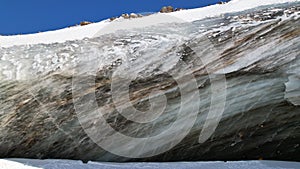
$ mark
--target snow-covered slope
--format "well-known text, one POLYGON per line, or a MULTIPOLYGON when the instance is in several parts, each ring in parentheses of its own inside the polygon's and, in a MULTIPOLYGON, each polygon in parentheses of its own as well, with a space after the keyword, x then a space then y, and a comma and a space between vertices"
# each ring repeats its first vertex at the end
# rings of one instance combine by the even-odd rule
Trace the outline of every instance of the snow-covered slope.
POLYGON ((44 32, 35 34, 22 35, 8 36, 0 36, 0 47, 8 47, 16 45, 35 44, 41 43, 46 44, 59 42, 63 42, 73 40, 78 40, 86 38, 90 38, 104 34, 113 32, 117 30, 144 27, 148 25, 153 25, 161 23, 174 22, 189 22, 202 19, 208 17, 212 17, 219 16, 223 14, 228 13, 242 11, 260 6, 275 4, 280 3, 295 2, 300 0, 246 0, 245 0, 233 0, 228 3, 220 5, 214 5, 202 8, 193 9, 175 12, 166 14, 158 13, 147 17, 139 18, 132 20, 128 20, 120 19, 113 22, 109 22, 109 20, 105 20, 98 23, 91 24, 83 27, 75 27, 67 28, 55 31, 44 32), (102 30, 104 27, 108 26, 109 25, 109 29, 102 30), (170 16, 175 18, 170 21, 170 16))
MULTIPOLYGON (((147 17, 132 19, 119 19, 112 22, 105 20, 101 22, 80 27, 73 27, 60 30, 28 35, 6 36, 0 36, 0 80, 20 80, 29 79, 38 75, 60 70, 64 71, 64 73, 71 73, 66 71, 73 67, 83 58, 87 58, 86 53, 91 50, 84 47, 97 49, 101 46, 101 65, 109 64, 113 61, 118 59, 123 60, 135 60, 138 55, 142 53, 146 53, 149 48, 158 48, 175 43, 179 44, 184 43, 186 39, 190 39, 202 35, 216 37, 220 36, 219 41, 222 41, 222 32, 230 31, 237 32, 244 27, 249 27, 261 24, 266 21, 258 21, 249 17, 241 18, 236 11, 242 11, 246 9, 259 10, 258 6, 263 5, 269 5, 273 3, 278 3, 287 2, 294 3, 300 0, 268 0, 261 2, 257 0, 250 1, 246 0, 235 0, 226 4, 220 5, 215 5, 202 8, 180 11, 166 14, 158 13, 147 17), (107 48, 110 44, 105 45, 104 43, 111 41, 111 37, 103 35, 113 32, 112 36, 118 35, 121 39, 116 41, 114 46, 107 48), (141 36, 135 37, 129 37, 131 33, 135 34, 134 29, 141 36), (126 46, 121 45, 124 41, 135 41, 126 46), (101 43, 93 41, 93 38, 100 38, 101 43), (215 20, 204 19, 202 19, 214 16, 215 20), (137 48, 139 52, 133 55, 132 54, 137 48), (80 40, 86 37, 91 40, 80 40), (129 36, 124 39, 120 37, 123 37, 128 34, 129 36), (17 47, 11 47, 14 45, 20 45, 17 47), (226 17, 221 15, 226 13, 226 17), (121 31, 120 29, 127 29, 121 31), (66 41, 65 43, 59 43, 66 41)), ((260 57, 253 58, 257 55, 251 55, 245 59, 224 69, 227 72, 231 72, 255 61, 260 57)), ((272 17, 273 13, 276 15, 277 10, 284 13, 283 9, 272 9, 277 4, 273 4, 270 9, 262 12, 259 17, 272 17)), ((289 16, 281 14, 275 18, 284 20, 299 16, 299 14, 295 13, 289 16)), ((90 58, 91 55, 87 54, 90 58)))

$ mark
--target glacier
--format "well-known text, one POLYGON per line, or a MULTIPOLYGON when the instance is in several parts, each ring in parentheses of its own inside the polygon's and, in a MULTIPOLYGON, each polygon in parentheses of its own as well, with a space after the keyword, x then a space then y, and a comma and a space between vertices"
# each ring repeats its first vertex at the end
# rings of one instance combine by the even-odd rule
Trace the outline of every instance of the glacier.
MULTIPOLYGON (((226 4, 165 14, 156 14, 141 18, 129 20, 104 21, 90 25, 30 35, 0 36, 0 158, 67 159, 89 161, 116 162, 163 162, 229 160, 258 160, 256 159, 299 161, 300 145, 299 125, 300 115, 300 62, 299 55, 300 37, 299 26, 300 6, 299 1, 275 0, 257 1, 233 0, 226 4)), ((168 168, 183 166, 190 167, 226 167, 269 168, 283 164, 290 164, 285 162, 251 161, 250 162, 206 163, 149 163, 151 169, 164 164, 168 168)), ((38 167, 47 167, 47 161, 16 160, 38 167)), ((51 165, 64 166, 69 164, 66 160, 51 165)), ((127 164, 123 167, 139 167, 142 163, 127 164)), ((104 167, 110 168, 110 165, 120 165, 103 163, 104 167)), ((299 163, 290 163, 295 168, 299 167, 299 163)), ((86 165, 103 165, 90 162, 86 165)), ((84 165, 80 162, 74 166, 84 165)))

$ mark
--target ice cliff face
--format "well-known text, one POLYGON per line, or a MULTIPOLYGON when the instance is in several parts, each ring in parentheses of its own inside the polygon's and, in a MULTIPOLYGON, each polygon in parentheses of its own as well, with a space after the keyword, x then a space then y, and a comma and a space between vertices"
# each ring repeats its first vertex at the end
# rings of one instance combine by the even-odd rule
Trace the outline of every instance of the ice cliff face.
POLYGON ((164 23, 152 26, 127 30, 121 30, 93 38, 48 44, 35 44, 0 48, 0 157, 57 158, 108 161, 136 161, 221 160, 256 159, 261 158, 299 161, 300 81, 300 61, 299 57, 300 37, 299 3, 295 2, 260 7, 249 10, 188 22, 164 23))

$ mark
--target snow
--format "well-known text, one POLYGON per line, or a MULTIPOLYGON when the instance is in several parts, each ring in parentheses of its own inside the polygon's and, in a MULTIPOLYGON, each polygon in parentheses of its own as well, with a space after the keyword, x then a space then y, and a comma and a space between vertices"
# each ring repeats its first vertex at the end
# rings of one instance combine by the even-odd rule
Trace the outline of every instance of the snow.
POLYGON ((100 22, 84 26, 79 26, 62 29, 60 30, 44 32, 40 33, 23 35, 5 36, 0 36, 0 47, 10 47, 16 45, 42 44, 60 43, 68 41, 76 40, 80 40, 86 38, 90 38, 117 31, 117 30, 138 28, 158 24, 172 22, 191 22, 197 20, 203 19, 209 17, 215 17, 227 13, 237 12, 261 6, 275 4, 291 2, 296 2, 300 1, 300 0, 263 0, 265 1, 257 0, 233 0, 228 3, 222 5, 218 4, 201 8, 192 9, 188 10, 183 10, 167 14, 163 13, 159 13, 144 17, 140 18, 130 19, 122 19, 120 18, 112 22, 108 20, 104 20, 100 22))
POLYGON ((21 163, 13 161, 0 159, 0 169, 41 169, 43 168, 28 166, 29 165, 25 165, 21 163))
POLYGON ((150 169, 158 169, 162 168, 167 169, 225 169, 241 169, 239 168, 248 169, 295 169, 300 168, 300 163, 298 162, 269 161, 246 161, 224 162, 219 161, 215 162, 179 162, 147 163, 119 163, 97 162, 89 162, 85 164, 80 161, 66 160, 45 160, 23 159, 0 159, 0 169, 84 169, 131 169, 140 169, 145 168, 150 169))
POLYGON ((228 13, 232 13, 246 10, 261 6, 284 3, 289 2, 296 2, 300 0, 250 0, 252 1, 246 0, 232 0, 228 3, 224 4, 219 4, 205 7, 201 8, 193 9, 171 13, 169 14, 187 21, 193 21, 209 17, 215 17, 224 14, 228 13))

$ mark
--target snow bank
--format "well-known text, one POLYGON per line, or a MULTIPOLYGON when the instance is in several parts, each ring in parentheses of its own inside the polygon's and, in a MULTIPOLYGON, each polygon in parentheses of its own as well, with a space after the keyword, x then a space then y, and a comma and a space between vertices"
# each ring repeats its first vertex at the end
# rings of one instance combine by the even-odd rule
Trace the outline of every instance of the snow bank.
POLYGON ((18 162, 7 160, 0 159, 0 169, 41 169, 43 168, 34 167, 23 164, 18 162))
POLYGON ((166 162, 162 163, 121 163, 89 162, 85 164, 80 161, 64 160, 44 160, 22 159, 9 159, 7 160, 0 160, 0 169, 84 169, 100 169, 98 168, 105 169, 140 169, 144 168, 153 169, 158 169, 162 168, 167 169, 222 169, 226 168, 227 169, 240 169, 238 168, 247 169, 296 169, 300 168, 300 163, 296 162, 271 161, 246 161, 224 162, 174 162, 170 163, 166 162))
POLYGON ((109 33, 122 29, 127 29, 140 27, 144 27, 150 25, 158 24, 162 22, 166 23, 168 22, 185 21, 189 22, 201 19, 208 17, 212 17, 221 15, 227 13, 242 11, 260 6, 267 5, 283 3, 300 1, 300 0, 263 0, 265 1, 257 0, 233 0, 228 3, 220 5, 220 4, 199 8, 187 10, 179 11, 167 14, 163 13, 159 13, 149 16, 141 18, 133 19, 119 19, 113 22, 109 22, 109 20, 105 20, 100 22, 88 25, 81 27, 72 27, 59 30, 25 35, 4 36, 0 36, 0 47, 10 47, 16 45, 37 44, 42 43, 47 44, 59 42, 60 43, 67 41, 76 40, 80 40, 86 38, 91 38, 102 34, 109 33), (102 30, 104 28, 108 26, 108 24, 110 29, 102 30), (168 19, 173 16, 174 19, 168 19), (169 17, 165 20, 164 17, 169 17))

